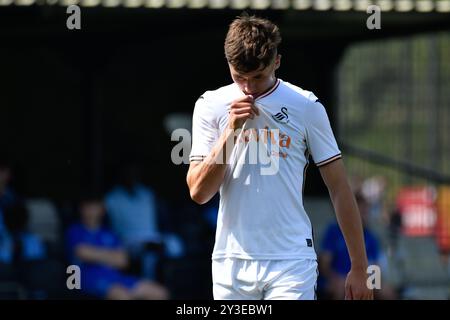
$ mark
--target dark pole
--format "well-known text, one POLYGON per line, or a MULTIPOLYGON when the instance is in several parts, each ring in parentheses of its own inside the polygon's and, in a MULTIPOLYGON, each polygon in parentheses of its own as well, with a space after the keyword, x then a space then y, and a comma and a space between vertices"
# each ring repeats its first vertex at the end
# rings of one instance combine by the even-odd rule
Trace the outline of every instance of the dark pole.
POLYGON ((441 158, 440 151, 440 106, 439 102, 440 92, 439 88, 440 84, 439 79, 440 81, 440 60, 438 40, 436 35, 432 35, 429 41, 429 47, 428 45, 430 66, 427 68, 428 72, 427 86, 428 88, 428 106, 430 113, 428 128, 428 144, 430 145, 430 149, 429 156, 430 154, 429 162, 430 168, 437 171, 440 171, 440 162, 441 158))
POLYGON ((102 151, 103 147, 102 140, 102 115, 101 108, 102 104, 100 90, 100 82, 99 69, 91 65, 84 68, 84 72, 82 88, 84 111, 85 130, 84 134, 86 170, 85 177, 87 184, 88 191, 97 192, 102 192, 103 184, 102 151))

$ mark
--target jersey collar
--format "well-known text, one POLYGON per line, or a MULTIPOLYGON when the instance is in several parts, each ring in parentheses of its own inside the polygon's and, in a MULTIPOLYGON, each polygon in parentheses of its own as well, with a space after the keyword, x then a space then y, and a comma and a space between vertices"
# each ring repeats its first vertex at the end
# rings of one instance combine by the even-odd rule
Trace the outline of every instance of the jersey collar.
POLYGON ((275 91, 278 87, 280 83, 280 79, 277 79, 274 85, 266 91, 260 95, 255 98, 255 100, 259 100, 266 97, 275 91))

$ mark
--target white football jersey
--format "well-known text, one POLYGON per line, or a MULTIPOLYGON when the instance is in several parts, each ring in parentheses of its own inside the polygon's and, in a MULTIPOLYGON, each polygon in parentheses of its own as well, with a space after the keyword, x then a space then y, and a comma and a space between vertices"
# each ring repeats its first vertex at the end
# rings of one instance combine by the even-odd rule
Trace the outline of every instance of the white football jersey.
MULTIPOLYGON (((303 191, 305 175, 310 153, 317 166, 325 165, 341 157, 326 111, 315 95, 278 78, 275 85, 268 91, 255 99, 255 105, 260 110, 260 115, 246 121, 232 152, 220 190, 220 202, 213 259, 231 257, 245 259, 281 259, 316 258, 313 242, 312 227, 308 216, 303 207, 303 191)), ((232 101, 245 95, 235 83, 212 91, 207 91, 197 100, 193 114, 192 147, 189 161, 200 161, 207 156, 228 124, 228 115, 232 101)))

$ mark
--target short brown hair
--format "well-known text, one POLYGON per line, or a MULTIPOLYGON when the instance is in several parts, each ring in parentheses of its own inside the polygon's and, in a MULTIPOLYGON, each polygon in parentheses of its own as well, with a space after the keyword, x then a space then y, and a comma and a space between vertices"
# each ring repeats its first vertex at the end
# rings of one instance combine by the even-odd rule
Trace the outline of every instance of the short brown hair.
POLYGON ((245 73, 257 70, 262 67, 265 68, 273 61, 277 53, 277 48, 281 41, 281 36, 278 27, 269 20, 243 14, 235 19, 230 25, 225 41, 225 55, 228 62, 238 71, 245 73))

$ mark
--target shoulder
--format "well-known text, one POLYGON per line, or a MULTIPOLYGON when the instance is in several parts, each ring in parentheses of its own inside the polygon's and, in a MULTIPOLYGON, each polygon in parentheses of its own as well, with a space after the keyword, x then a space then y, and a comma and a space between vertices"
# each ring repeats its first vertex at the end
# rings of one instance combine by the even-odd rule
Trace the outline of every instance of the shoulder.
POLYGON ((106 194, 105 199, 105 200, 107 203, 112 202, 118 199, 119 199, 125 195, 125 190, 120 186, 115 186, 106 194))
POLYGON ((285 81, 281 81, 280 88, 278 97, 282 100, 281 103, 287 104, 295 107, 295 110, 300 113, 302 119, 308 122, 315 119, 323 119, 324 116, 326 116, 326 111, 319 98, 311 91, 309 91, 285 81))
POLYGON ((316 95, 312 92, 304 89, 300 87, 280 79, 280 92, 285 99, 289 100, 293 103, 297 105, 305 106, 309 106, 316 102, 320 101, 319 100, 316 95))
POLYGON ((208 90, 203 93, 200 97, 202 99, 209 102, 221 102, 229 100, 229 96, 238 95, 239 93, 238 86, 237 88, 236 84, 233 83, 228 85, 221 87, 214 90, 208 90))
POLYGON ((233 83, 219 88, 218 89, 205 91, 196 101, 195 107, 197 111, 205 111, 203 112, 211 111, 215 111, 218 109, 226 107, 229 104, 235 99, 239 97, 241 94, 237 86, 233 83))
POLYGON ((153 196, 154 193, 152 189, 148 186, 144 184, 140 183, 136 185, 136 193, 140 195, 141 196, 145 197, 149 197, 153 196))

